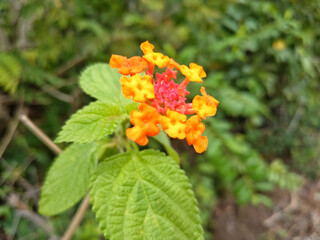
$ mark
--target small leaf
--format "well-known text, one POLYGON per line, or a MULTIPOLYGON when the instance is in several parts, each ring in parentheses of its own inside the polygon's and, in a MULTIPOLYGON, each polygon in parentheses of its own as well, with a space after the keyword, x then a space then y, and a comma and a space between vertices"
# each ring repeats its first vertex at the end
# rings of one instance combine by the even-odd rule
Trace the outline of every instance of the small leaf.
POLYGON ((101 139, 114 132, 118 126, 128 115, 120 110, 119 106, 108 104, 98 101, 96 101, 85 107, 74 114, 72 116, 65 124, 60 132, 56 142, 77 142, 82 143, 96 141, 101 139))
POLYGON ((76 204, 85 194, 89 188, 89 181, 91 173, 96 166, 97 161, 93 154, 99 144, 96 143, 91 143, 87 144, 74 144, 69 147, 56 158, 48 173, 41 191, 41 196, 39 206, 39 212, 44 215, 51 216, 62 212, 76 204))
POLYGON ((107 158, 101 162, 91 179, 91 198, 99 223, 107 238, 111 240, 134 239, 177 239, 181 240, 186 239, 190 239, 194 240, 203 239, 203 231, 200 222, 199 210, 190 185, 184 173, 172 159, 157 151, 151 150, 147 150, 137 153, 123 153, 107 158))
POLYGON ((265 182, 258 182, 254 183, 255 187, 255 189, 259 191, 266 192, 273 190, 274 187, 273 184, 267 181, 263 181, 265 182))
POLYGON ((109 64, 99 63, 88 67, 82 73, 80 77, 80 85, 83 90, 89 95, 99 100, 104 102, 113 104, 118 103, 125 105, 128 103, 133 102, 125 98, 121 92, 121 88, 120 79, 122 75, 117 72, 117 70, 110 67, 109 64))
POLYGON ((8 53, 1 53, 0 51, 0 86, 4 88, 3 89, 11 94, 13 94, 16 90, 18 86, 19 81, 21 74, 21 65, 17 58, 13 55, 8 53))
POLYGON ((271 199, 267 196, 260 194, 255 194, 253 195, 251 200, 252 204, 256 205, 260 204, 264 204, 265 206, 272 207, 273 203, 271 199))

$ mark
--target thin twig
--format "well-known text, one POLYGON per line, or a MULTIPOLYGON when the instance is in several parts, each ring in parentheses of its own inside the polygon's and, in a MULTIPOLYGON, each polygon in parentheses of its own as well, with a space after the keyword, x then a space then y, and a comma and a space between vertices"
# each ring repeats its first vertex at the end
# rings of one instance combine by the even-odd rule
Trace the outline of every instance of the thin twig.
POLYGON ((86 196, 81 203, 81 204, 67 229, 64 234, 61 240, 69 240, 72 236, 77 227, 81 221, 86 211, 90 204, 90 198, 88 193, 86 196))
POLYGON ((47 84, 43 86, 42 90, 47 93, 56 98, 62 101, 69 103, 71 103, 73 99, 73 97, 58 90, 49 85, 47 85, 47 84))
POLYGON ((76 56, 76 57, 72 59, 63 65, 58 68, 55 72, 55 75, 59 76, 63 75, 66 71, 70 69, 76 65, 84 61, 87 57, 88 56, 76 56))
POLYGON ((295 113, 292 119, 291 120, 289 125, 286 131, 287 133, 291 133, 295 131, 299 127, 299 123, 301 120, 304 114, 304 107, 300 100, 299 99, 299 104, 295 113))
POLYGON ((1 158, 6 149, 10 142, 15 132, 19 122, 19 117, 22 111, 23 104, 21 101, 15 113, 14 119, 9 126, 5 136, 4 137, 1 142, 0 147, 0 158, 1 158))
POLYGON ((19 212, 16 212, 14 218, 13 223, 11 227, 11 235, 9 239, 9 240, 13 240, 17 231, 18 226, 21 218, 21 216, 19 212))
POLYGON ((35 225, 39 226, 44 229, 47 234, 51 237, 55 237, 55 239, 57 239, 54 234, 53 228, 52 227, 47 221, 47 220, 41 217, 32 211, 30 211, 26 205, 19 199, 17 195, 13 194, 11 194, 8 198, 8 204, 12 207, 16 208, 18 214, 28 219, 34 223, 35 225))
POLYGON ((275 225, 283 216, 284 214, 293 210, 296 209, 299 204, 298 194, 294 192, 290 193, 290 201, 288 205, 279 211, 275 213, 263 221, 263 225, 270 228, 271 227, 275 225))
MULTIPOLYGON (((80 223, 86 211, 90 204, 90 198, 88 193, 85 198, 83 200, 81 204, 71 222, 64 234, 61 240, 69 240, 80 223)), ((21 114, 23 115, 20 115, 20 120, 41 140, 52 150, 56 153, 59 154, 63 151, 43 133, 25 114, 21 114)))
POLYGON ((54 152, 59 155, 62 151, 47 135, 43 133, 43 131, 36 126, 25 114, 21 114, 19 117, 20 121, 26 125, 28 129, 32 132, 47 146, 54 152))
MULTIPOLYGON (((21 173, 25 171, 25 170, 29 165, 32 161, 28 161, 28 163, 23 166, 21 170, 20 168, 20 173, 16 175, 15 173, 14 175, 13 173, 15 169, 15 167, 13 167, 9 164, 8 164, 4 158, 2 158, 2 162, 5 166, 5 171, 9 173, 8 175, 12 175, 12 174, 15 176, 11 181, 9 185, 10 189, 14 183, 17 182, 20 186, 26 190, 26 193, 23 195, 28 199, 32 198, 36 201, 34 202, 38 202, 37 194, 39 191, 39 187, 34 188, 27 180, 22 177, 21 178, 21 173)), ((0 186, 4 184, 5 183, 7 179, 4 179, 0 180, 0 186)))
POLYGON ((5 30, 1 27, 2 23, 2 21, 0 21, 0 41, 1 45, 0 43, 1 48, 0 49, 3 51, 5 51, 9 49, 10 48, 10 44, 8 35, 5 30))
MULTIPOLYGON (((32 156, 28 156, 23 160, 24 164, 21 166, 16 168, 12 168, 12 171, 11 169, 9 170, 13 173, 13 177, 10 180, 10 184, 8 186, 11 188, 15 183, 21 176, 21 175, 34 160, 35 158, 32 156)), ((2 161, 6 164, 5 165, 9 166, 10 169, 12 167, 3 159, 2 161)))

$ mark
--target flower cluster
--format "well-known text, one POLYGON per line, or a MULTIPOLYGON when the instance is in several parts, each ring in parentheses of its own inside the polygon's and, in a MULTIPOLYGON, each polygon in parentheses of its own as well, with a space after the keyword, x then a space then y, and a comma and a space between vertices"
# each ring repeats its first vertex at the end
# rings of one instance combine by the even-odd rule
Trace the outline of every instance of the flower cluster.
POLYGON ((118 55, 112 55, 110 61, 110 66, 119 69, 119 73, 123 75, 120 80, 122 87, 122 91, 126 98, 130 98, 139 103, 139 110, 132 111, 130 117, 131 122, 134 126, 126 131, 128 138, 141 145, 146 145, 149 141, 147 136, 156 136, 160 131, 160 125, 171 138, 186 139, 189 145, 193 145, 196 152, 201 153, 206 150, 208 143, 207 137, 202 135, 205 129, 205 125, 200 120, 215 115, 219 101, 207 94, 203 86, 200 91, 202 96, 197 95, 190 104, 186 102, 186 97, 189 93, 186 88, 190 81, 201 83, 206 74, 202 67, 192 62, 189 66, 179 64, 169 57, 154 51, 154 46, 147 41, 141 44, 140 47, 144 54, 142 57, 137 56, 129 58, 118 55), (174 81, 177 77, 177 73, 174 69, 180 71, 186 78, 179 84, 174 81), (161 73, 156 73, 154 76, 155 65, 159 68, 167 68, 161 73), (188 119, 187 115, 194 114, 188 119), (144 75, 139 75, 144 72, 144 75))

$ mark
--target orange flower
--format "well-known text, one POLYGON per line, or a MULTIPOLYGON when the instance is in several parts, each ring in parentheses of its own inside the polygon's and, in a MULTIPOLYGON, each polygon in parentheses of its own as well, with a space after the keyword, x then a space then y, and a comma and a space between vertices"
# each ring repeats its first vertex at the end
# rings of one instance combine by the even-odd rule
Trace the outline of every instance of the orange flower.
POLYGON ((193 146, 195 150, 197 153, 201 153, 205 151, 206 151, 208 144, 208 138, 205 136, 200 136, 199 138, 194 141, 193 146))
POLYGON ((162 119, 161 125, 162 127, 170 137, 175 138, 184 139, 186 136, 185 129, 186 131, 186 125, 185 123, 187 119, 187 116, 183 114, 179 113, 175 111, 168 110, 168 111, 165 118, 164 116, 162 119))
POLYGON ((193 144, 195 140, 201 136, 205 129, 205 126, 202 122, 201 124, 201 119, 196 115, 194 115, 187 120, 186 125, 187 125, 186 130, 186 138, 189 145, 193 144))
POLYGON ((154 136, 158 134, 159 134, 160 130, 159 126, 156 124, 160 123, 161 117, 161 116, 156 110, 156 109, 146 104, 142 103, 139 106, 139 108, 140 112, 136 110, 132 111, 130 115, 130 118, 131 122, 134 126, 134 127, 127 129, 126 132, 128 138, 136 142, 140 145, 146 145, 149 141, 147 137, 145 136, 154 136))
POLYGON ((131 96, 133 100, 137 102, 144 102, 148 99, 152 99, 155 98, 153 83, 152 77, 148 75, 143 76, 139 75, 135 75, 129 78, 125 77, 126 76, 121 77, 120 81, 122 85, 122 91, 126 98, 131 98, 131 96))
POLYGON ((207 137, 203 136, 201 136, 203 133, 205 129, 205 125, 199 121, 201 121, 201 119, 196 115, 189 118, 186 123, 186 138, 189 145, 193 145, 196 151, 196 152, 201 153, 205 151, 207 147, 208 143, 208 141, 207 137))
POLYGON ((143 72, 148 66, 148 62, 141 57, 136 56, 131 58, 127 59, 127 57, 122 56, 113 54, 110 59, 110 66, 113 68, 119 68, 118 72, 124 75, 132 75, 143 72))
POLYGON ((153 53, 154 46, 147 41, 146 41, 142 43, 141 43, 140 47, 144 54, 148 54, 153 53))
POLYGON ((172 69, 177 68, 175 69, 180 70, 180 64, 179 64, 176 62, 171 58, 170 59, 168 65, 168 67, 172 69))
POLYGON ((185 76, 191 81, 198 82, 203 82, 202 79, 204 77, 206 77, 206 74, 202 67, 194 63, 191 63, 189 66, 191 67, 189 68, 185 65, 181 65, 180 68, 181 73, 185 76))
POLYGON ((193 99, 192 104, 194 110, 196 111, 197 115, 203 119, 208 116, 213 116, 216 114, 218 103, 219 105, 219 101, 212 97, 207 94, 204 87, 201 87, 200 92, 201 92, 203 96, 198 96, 198 95, 193 99))
POLYGON ((143 58, 147 60, 150 63, 154 65, 156 65, 160 68, 162 68, 166 67, 170 60, 168 56, 166 56, 161 53, 153 52, 154 46, 147 41, 141 44, 140 47, 144 54, 143 58))
POLYGON ((192 62, 188 67, 178 63, 161 53, 154 52, 154 46, 147 41, 140 45, 141 49, 144 53, 143 58, 139 57, 133 57, 129 59, 125 57, 117 55, 112 55, 110 62, 111 67, 115 68, 119 68, 119 72, 125 75, 131 75, 131 78, 125 76, 121 77, 122 91, 126 98, 131 98, 135 101, 140 103, 139 110, 131 111, 130 118, 133 127, 127 129, 126 133, 128 138, 141 145, 146 145, 148 142, 148 136, 156 136, 160 131, 160 125, 171 138, 186 139, 189 145, 192 145, 197 153, 202 153, 207 149, 208 143, 208 138, 202 135, 205 129, 205 125, 200 121, 206 117, 215 115, 219 101, 207 94, 204 87, 201 87, 202 96, 196 96, 190 104, 186 102, 188 93, 187 86, 190 81, 201 82, 206 75, 202 67, 192 62), (186 78, 178 84, 175 81, 177 74, 178 69, 186 78), (166 70, 155 74, 155 66, 162 68, 167 67, 166 70), (145 69, 147 69, 144 75, 140 75, 145 69), (187 115, 191 115, 197 113, 188 119, 187 115))

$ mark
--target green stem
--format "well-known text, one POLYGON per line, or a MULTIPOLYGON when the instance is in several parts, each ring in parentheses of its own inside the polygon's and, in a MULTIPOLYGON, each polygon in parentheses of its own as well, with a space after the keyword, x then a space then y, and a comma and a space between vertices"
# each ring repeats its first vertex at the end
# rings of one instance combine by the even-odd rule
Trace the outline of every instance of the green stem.
POLYGON ((128 152, 132 152, 132 148, 128 140, 126 139, 125 138, 124 143, 126 148, 128 152))
POLYGON ((131 142, 131 144, 137 153, 138 151, 139 153, 139 148, 137 144, 135 142, 131 142))
POLYGON ((126 147, 127 151, 132 153, 137 152, 139 152, 139 148, 136 143, 127 139, 125 139, 123 140, 126 147))

